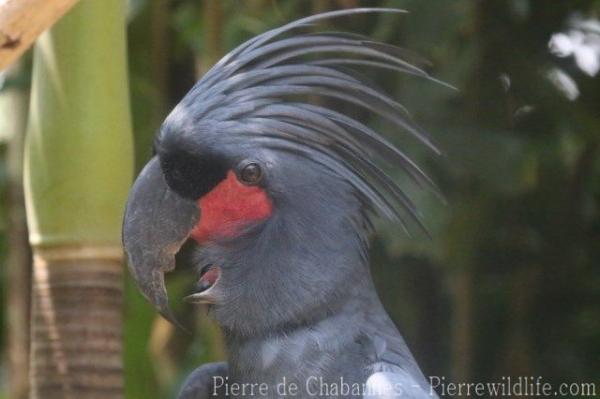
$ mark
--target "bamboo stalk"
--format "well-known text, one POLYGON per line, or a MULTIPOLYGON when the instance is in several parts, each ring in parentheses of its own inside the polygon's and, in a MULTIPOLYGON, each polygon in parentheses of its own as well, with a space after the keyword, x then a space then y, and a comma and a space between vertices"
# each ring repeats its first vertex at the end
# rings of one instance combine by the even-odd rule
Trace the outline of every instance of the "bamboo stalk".
POLYGON ((126 66, 124 2, 120 0, 87 0, 78 4, 67 16, 41 37, 35 47, 31 102, 25 154, 25 189, 30 242, 34 250, 31 350, 31 397, 44 399, 65 398, 81 399, 102 397, 119 398, 123 396, 122 335, 122 253, 120 243, 120 229, 123 207, 132 176, 133 156, 126 66))
POLYGON ((0 71, 9 65, 28 49, 38 36, 60 19, 78 0, 0 0, 0 71))

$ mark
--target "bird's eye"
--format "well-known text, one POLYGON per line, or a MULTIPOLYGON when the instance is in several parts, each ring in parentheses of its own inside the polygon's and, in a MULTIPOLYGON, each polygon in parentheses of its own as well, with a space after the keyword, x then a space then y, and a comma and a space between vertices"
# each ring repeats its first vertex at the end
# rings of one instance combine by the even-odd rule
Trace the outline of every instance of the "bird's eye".
POLYGON ((243 166, 242 167, 239 174, 242 183, 249 185, 256 185, 261 181, 262 177, 262 169, 258 163, 251 162, 243 166))

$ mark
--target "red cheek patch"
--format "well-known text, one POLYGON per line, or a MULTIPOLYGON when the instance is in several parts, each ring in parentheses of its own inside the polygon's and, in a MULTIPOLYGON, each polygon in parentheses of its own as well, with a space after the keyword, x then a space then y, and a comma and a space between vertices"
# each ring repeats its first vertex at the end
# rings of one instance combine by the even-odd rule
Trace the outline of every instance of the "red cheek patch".
POLYGON ((247 186, 239 182, 235 173, 230 170, 226 178, 212 190, 199 199, 198 205, 201 210, 200 222, 195 226, 191 233, 191 237, 199 243, 215 238, 228 238, 236 236, 239 230, 250 223, 264 219, 272 214, 272 204, 266 194, 259 186, 247 186))

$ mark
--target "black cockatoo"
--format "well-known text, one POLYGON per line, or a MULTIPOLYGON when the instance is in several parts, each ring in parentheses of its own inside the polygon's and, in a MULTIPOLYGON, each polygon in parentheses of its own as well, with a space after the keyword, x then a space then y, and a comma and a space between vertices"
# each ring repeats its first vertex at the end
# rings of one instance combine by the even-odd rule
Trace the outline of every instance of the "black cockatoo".
POLYGON ((437 190, 425 173, 399 149, 351 114, 333 109, 331 99, 365 109, 381 117, 438 153, 438 149, 411 120, 403 106, 366 81, 357 68, 379 68, 436 80, 404 59, 406 51, 356 34, 336 32, 315 33, 314 24, 325 19, 363 13, 400 13, 397 9, 365 8, 335 11, 304 18, 250 39, 226 55, 200 80, 166 118, 155 141, 155 154, 136 180, 127 203, 123 234, 130 269, 142 293, 164 316, 171 318, 163 274, 175 267, 175 255, 188 238, 197 243, 198 290, 187 299, 209 305, 225 336, 230 361, 202 366, 190 375, 179 398, 238 397, 294 397, 423 398, 436 396, 380 302, 371 277, 368 259, 368 235, 372 228, 370 218, 376 214, 403 224, 407 216, 420 223, 417 209, 399 185, 381 169, 384 163, 400 168, 419 185, 437 190))

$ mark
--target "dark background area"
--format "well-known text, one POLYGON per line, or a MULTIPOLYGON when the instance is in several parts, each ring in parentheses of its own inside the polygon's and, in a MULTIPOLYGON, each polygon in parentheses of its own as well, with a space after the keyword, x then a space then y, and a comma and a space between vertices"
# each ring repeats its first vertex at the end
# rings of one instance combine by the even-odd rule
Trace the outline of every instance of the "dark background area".
MULTIPOLYGON (((407 183, 407 188, 421 209, 432 236, 431 240, 413 227, 414 237, 406 236, 400 227, 379 221, 379 233, 373 237, 372 269, 381 297, 427 375, 444 376, 450 381, 497 382, 504 376, 542 376, 546 382, 595 382, 600 392, 600 173, 600 79, 593 69, 600 61, 600 0, 385 1, 331 0, 298 1, 294 0, 201 1, 195 0, 131 0, 129 6, 129 65, 138 168, 149 159, 152 137, 169 111, 216 60, 239 43, 270 28, 316 12, 358 6, 398 7, 411 11, 406 15, 368 15, 337 19, 324 25, 330 29, 360 32, 416 53, 410 57, 434 76, 457 87, 458 91, 415 77, 364 70, 373 81, 408 107, 417 122, 439 142, 445 156, 437 157, 404 134, 382 125, 380 130, 423 165, 443 191, 447 204, 407 183), (550 42, 572 46, 560 56, 551 50, 550 42)), ((192 335, 178 330, 159 317, 128 280, 127 287, 125 344, 127 398, 171 398, 184 376, 201 363, 225 356, 218 330, 200 310, 179 306, 177 312, 192 329, 192 335)), ((11 236, 7 230, 10 187, 7 181, 8 147, 1 145, 0 183, 6 200, 0 207, 0 257, 5 264, 11 236)), ((171 297, 174 304, 190 290, 193 280, 183 270, 170 276, 171 297)), ((20 73, 3 83, 3 88, 15 86, 27 92, 29 68, 23 67, 20 73)), ((1 284, 24 284, 3 272, 1 284)), ((28 284, 22 285, 23 298, 27 298, 28 284)), ((0 389, 6 384, 2 367, 0 389)))

